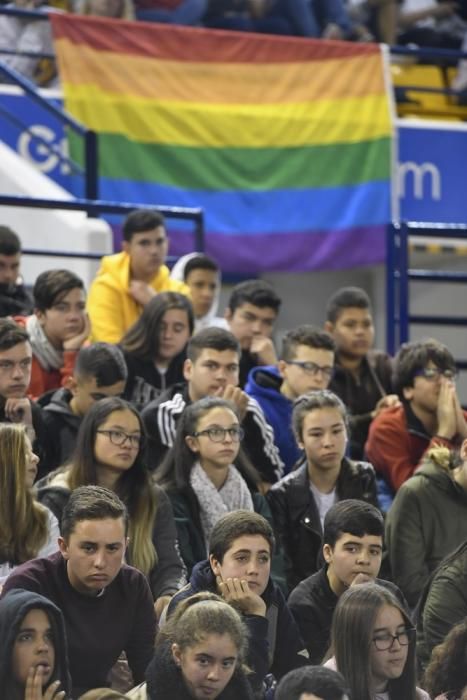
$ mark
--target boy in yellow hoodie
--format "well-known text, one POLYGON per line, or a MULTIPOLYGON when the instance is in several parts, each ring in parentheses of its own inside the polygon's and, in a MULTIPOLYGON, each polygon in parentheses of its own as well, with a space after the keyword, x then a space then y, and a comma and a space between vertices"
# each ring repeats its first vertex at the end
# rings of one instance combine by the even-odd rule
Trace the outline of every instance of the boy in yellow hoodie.
POLYGON ((168 240, 163 216, 156 211, 144 210, 135 210, 128 215, 123 226, 122 253, 103 257, 98 273, 91 286, 88 298, 88 311, 92 326, 92 341, 118 343, 128 329, 139 317, 145 304, 157 293, 165 291, 174 291, 189 295, 188 287, 183 283, 170 278, 169 268, 164 264, 168 251, 168 240))

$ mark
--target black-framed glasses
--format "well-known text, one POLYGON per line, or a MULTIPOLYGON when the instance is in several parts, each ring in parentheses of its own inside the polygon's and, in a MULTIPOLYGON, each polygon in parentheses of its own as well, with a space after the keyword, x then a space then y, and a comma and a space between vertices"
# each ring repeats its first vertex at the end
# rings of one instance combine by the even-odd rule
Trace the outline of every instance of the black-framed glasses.
POLYGON ((333 374, 333 366, 321 366, 311 361, 307 361, 289 360, 286 364, 298 366, 299 367, 308 374, 315 376, 320 372, 325 378, 330 379, 333 374))
POLYGON ((414 376, 422 376, 429 381, 434 381, 441 377, 443 377, 450 381, 454 381, 457 375, 457 371, 450 369, 443 369, 436 367, 426 367, 416 372, 414 376))
POLYGON ((415 628, 406 628, 395 635, 388 632, 382 633, 374 636, 372 640, 377 650, 382 651, 390 650, 392 647, 396 639, 401 646, 408 646, 415 632, 415 628))
POLYGON ((106 435, 109 438, 110 442, 116 446, 123 446, 128 440, 130 447, 135 449, 139 448, 142 443, 143 437, 140 435, 135 435, 129 434, 123 431, 117 430, 112 430, 96 430, 97 433, 106 435))
POLYGON ((193 437, 197 437, 205 435, 213 442, 220 443, 225 440, 227 434, 233 442, 238 442, 242 440, 244 436, 244 429, 240 426, 235 426, 228 428, 224 428, 217 426, 193 433, 193 437))

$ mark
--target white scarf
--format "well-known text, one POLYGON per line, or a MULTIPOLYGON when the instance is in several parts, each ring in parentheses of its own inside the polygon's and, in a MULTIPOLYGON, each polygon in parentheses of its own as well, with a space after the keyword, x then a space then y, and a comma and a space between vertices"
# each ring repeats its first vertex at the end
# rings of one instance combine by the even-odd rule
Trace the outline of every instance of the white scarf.
POLYGON ((63 366, 63 353, 55 349, 46 336, 43 329, 35 315, 30 315, 26 321, 26 329, 29 335, 30 340, 34 356, 35 356, 44 370, 49 371, 59 369, 63 366))
POLYGON ((254 511, 251 494, 245 481, 235 466, 230 465, 228 469, 228 476, 222 487, 218 490, 200 464, 196 462, 191 470, 190 483, 197 497, 200 507, 200 515, 207 552, 211 533, 214 526, 224 514, 239 509, 254 511))

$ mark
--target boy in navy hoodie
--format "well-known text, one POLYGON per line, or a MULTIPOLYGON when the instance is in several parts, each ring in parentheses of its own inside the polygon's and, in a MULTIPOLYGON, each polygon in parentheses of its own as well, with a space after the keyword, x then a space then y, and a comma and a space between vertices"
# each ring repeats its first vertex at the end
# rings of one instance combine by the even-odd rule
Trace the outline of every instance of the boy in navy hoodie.
POLYGON ((254 685, 260 687, 267 674, 272 673, 278 680, 290 670, 308 663, 308 654, 300 637, 299 631, 281 591, 270 577, 271 555, 274 549, 274 536, 269 523, 259 514, 243 510, 237 510, 222 517, 216 524, 212 532, 209 549, 209 559, 199 562, 193 569, 189 584, 172 598, 168 608, 169 616, 180 601, 200 591, 209 591, 217 593, 242 613, 250 634, 249 652, 247 662, 255 675, 254 685))

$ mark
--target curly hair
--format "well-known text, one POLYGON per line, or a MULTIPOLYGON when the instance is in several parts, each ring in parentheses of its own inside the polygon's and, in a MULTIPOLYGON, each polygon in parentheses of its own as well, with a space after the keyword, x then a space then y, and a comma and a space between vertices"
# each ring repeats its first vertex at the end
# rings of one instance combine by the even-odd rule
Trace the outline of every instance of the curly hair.
POLYGON ((423 686, 433 698, 443 693, 452 694, 454 698, 460 697, 462 691, 467 684, 467 618, 452 628, 442 643, 436 646, 433 650, 430 662, 425 671, 423 686))

